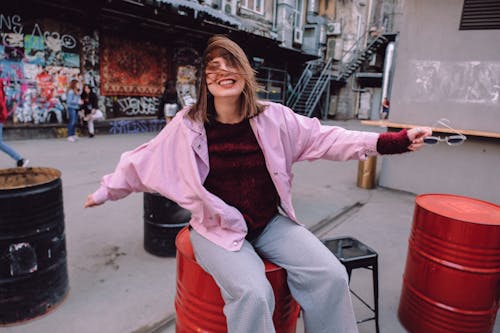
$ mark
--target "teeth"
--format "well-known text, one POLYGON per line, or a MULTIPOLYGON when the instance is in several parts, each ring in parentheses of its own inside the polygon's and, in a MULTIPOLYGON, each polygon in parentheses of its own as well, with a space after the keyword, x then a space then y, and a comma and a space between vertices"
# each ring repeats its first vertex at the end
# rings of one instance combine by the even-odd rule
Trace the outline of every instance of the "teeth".
POLYGON ((235 83, 235 81, 233 80, 222 80, 224 81, 220 81, 219 84, 220 85, 227 85, 235 83))

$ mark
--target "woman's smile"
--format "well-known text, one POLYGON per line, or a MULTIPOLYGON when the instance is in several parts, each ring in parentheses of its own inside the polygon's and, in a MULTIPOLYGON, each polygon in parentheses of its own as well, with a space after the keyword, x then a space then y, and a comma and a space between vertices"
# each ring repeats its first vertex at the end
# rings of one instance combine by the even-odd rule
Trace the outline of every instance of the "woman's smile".
POLYGON ((230 64, 222 57, 216 57, 212 59, 207 67, 206 74, 206 80, 209 92, 215 97, 239 97, 244 89, 245 81, 239 73, 240 70, 236 67, 230 64))

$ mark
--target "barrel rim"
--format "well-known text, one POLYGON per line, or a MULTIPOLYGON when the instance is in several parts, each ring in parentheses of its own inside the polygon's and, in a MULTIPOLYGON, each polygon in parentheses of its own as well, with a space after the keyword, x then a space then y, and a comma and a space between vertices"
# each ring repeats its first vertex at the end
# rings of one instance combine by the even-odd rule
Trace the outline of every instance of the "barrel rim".
POLYGON ((438 212, 427 204, 422 202, 425 199, 435 196, 443 197, 458 198, 476 202, 483 204, 487 206, 490 206, 494 209, 500 210, 500 206, 494 203, 479 199, 466 196, 446 193, 428 193, 422 194, 416 196, 415 202, 418 206, 432 213, 452 219, 456 221, 475 224, 489 226, 494 226, 499 224, 497 223, 489 223, 485 221, 481 221, 472 218, 468 219, 464 217, 454 215, 447 212, 439 211, 438 212))
POLYGON ((14 186, 6 188, 0 187, 0 193, 9 191, 35 187, 52 183, 52 182, 60 180, 62 174, 60 170, 54 168, 46 167, 17 167, 19 168, 14 168, 0 169, 0 177, 7 174, 17 174, 19 175, 29 173, 36 173, 45 174, 51 176, 51 178, 45 181, 41 181, 33 184, 21 184, 17 186, 14 186))

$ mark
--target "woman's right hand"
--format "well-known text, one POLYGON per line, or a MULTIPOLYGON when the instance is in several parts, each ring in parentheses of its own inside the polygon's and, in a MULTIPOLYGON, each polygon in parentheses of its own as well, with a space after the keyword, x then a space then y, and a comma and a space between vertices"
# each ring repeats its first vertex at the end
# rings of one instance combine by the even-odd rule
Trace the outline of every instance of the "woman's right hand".
POLYGON ((92 196, 92 194, 91 194, 89 195, 88 195, 85 203, 84 204, 84 208, 87 208, 97 206, 103 204, 101 203, 97 204, 94 200, 92 196))

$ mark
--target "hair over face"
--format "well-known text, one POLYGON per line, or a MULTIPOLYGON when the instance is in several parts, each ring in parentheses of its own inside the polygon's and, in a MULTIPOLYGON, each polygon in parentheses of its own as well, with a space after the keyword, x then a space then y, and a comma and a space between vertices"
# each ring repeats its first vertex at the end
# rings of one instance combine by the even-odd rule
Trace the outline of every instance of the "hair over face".
POLYGON ((221 35, 215 35, 208 40, 208 43, 203 55, 200 73, 200 78, 197 102, 193 105, 187 115, 194 120, 198 120, 207 122, 215 116, 214 98, 209 92, 206 80, 207 78, 206 71, 210 61, 217 57, 221 57, 225 59, 227 63, 236 68, 245 82, 241 97, 240 114, 246 118, 250 118, 255 116, 264 110, 264 106, 258 102, 256 90, 257 86, 255 78, 255 72, 252 68, 244 51, 234 42, 225 36, 221 35))

